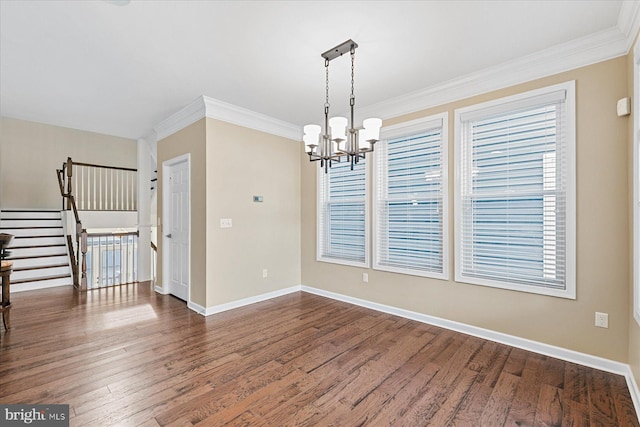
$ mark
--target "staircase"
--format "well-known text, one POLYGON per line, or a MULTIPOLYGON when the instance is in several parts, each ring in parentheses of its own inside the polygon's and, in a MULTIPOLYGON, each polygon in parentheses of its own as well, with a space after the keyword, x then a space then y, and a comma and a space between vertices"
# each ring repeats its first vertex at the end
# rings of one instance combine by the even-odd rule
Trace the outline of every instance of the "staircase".
POLYGON ((45 288, 64 285, 73 285, 73 281, 62 223, 60 211, 38 210, 2 210, 0 214, 0 232, 11 234, 15 236, 7 250, 12 252, 7 259, 13 261, 13 271, 11 275, 11 292, 45 288))

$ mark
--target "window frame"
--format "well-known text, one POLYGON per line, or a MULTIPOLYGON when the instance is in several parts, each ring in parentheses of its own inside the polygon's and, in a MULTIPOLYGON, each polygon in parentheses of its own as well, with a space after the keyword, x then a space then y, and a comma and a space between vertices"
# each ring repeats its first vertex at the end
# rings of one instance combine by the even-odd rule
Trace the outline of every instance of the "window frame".
POLYGON ((380 264, 379 251, 378 221, 379 217, 378 211, 379 195, 379 178, 381 163, 379 156, 380 150, 376 156, 374 169, 373 210, 373 269, 377 270, 438 279, 449 280, 450 263, 449 250, 449 161, 448 153, 449 149, 449 138, 448 111, 438 114, 381 128, 380 141, 376 144, 381 147, 387 140, 420 133, 438 127, 437 123, 440 122, 441 131, 442 177, 441 195, 442 199, 442 273, 434 272, 388 265, 380 264))
POLYGON ((455 281, 458 282, 524 292, 572 299, 576 299, 576 124, 575 80, 562 83, 457 109, 454 113, 454 171, 455 254, 455 281), (462 163, 463 125, 462 116, 479 110, 509 111, 509 105, 513 105, 512 110, 516 110, 530 99, 547 95, 561 90, 565 90, 565 96, 566 125, 564 129, 566 145, 566 206, 565 215, 566 219, 565 238, 566 255, 565 260, 565 278, 564 289, 557 289, 534 285, 482 278, 465 276, 462 272, 462 227, 463 217, 462 194, 461 188, 463 184, 461 175, 463 167, 462 163))
POLYGON ((364 268, 369 268, 370 264, 370 214, 369 210, 370 200, 370 164, 372 160, 371 156, 367 156, 365 160, 365 179, 364 210, 365 214, 364 225, 364 261, 356 261, 351 259, 335 257, 331 257, 323 255, 322 244, 323 241, 321 237, 324 230, 323 217, 324 200, 320 200, 324 190, 322 188, 325 184, 325 180, 331 172, 331 167, 326 175, 325 168, 320 166, 320 162, 317 162, 316 174, 316 201, 317 205, 316 214, 316 260, 322 262, 364 268))

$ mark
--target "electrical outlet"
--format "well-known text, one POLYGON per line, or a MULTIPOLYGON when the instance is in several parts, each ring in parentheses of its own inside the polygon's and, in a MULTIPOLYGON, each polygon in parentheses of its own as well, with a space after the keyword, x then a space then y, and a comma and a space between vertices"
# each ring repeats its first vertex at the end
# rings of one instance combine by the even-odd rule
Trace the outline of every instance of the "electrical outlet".
POLYGON ((363 273, 362 278, 362 279, 364 283, 368 283, 369 277, 368 278, 368 273, 363 273))
POLYGON ((595 312, 595 326, 604 328, 608 328, 608 315, 607 313, 595 312))
POLYGON ((263 269, 262 273, 262 277, 265 278, 269 277, 268 276, 268 271, 267 269, 263 269))

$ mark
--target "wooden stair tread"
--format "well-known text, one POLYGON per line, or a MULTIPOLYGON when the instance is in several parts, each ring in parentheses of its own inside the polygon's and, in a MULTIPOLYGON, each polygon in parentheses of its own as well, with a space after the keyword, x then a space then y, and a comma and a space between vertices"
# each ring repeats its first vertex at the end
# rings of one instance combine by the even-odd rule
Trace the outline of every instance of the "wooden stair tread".
POLYGON ((10 227, 6 227, 2 226, 4 227, 0 227, 0 230, 4 230, 15 229, 15 230, 22 229, 61 229, 64 227, 60 226, 30 226, 10 227))
POLYGON ((10 209, 4 209, 0 212, 7 213, 13 212, 18 213, 16 212, 25 213, 58 213, 61 211, 57 210, 40 210, 10 209))
POLYGON ((7 258, 6 259, 10 261, 28 259, 33 259, 51 257, 65 256, 66 258, 67 254, 65 253, 58 253, 54 254, 34 255, 29 256, 25 256, 17 257, 11 256, 7 258))
POLYGON ((63 274, 59 275, 47 276, 42 277, 25 279, 12 280, 11 283, 13 285, 30 282, 46 281, 64 278, 71 278, 71 274, 63 274))
POLYGON ((68 267, 68 263, 63 263, 61 264, 56 264, 37 266, 15 268, 13 268, 13 272, 26 271, 32 270, 47 269, 51 268, 68 267))
POLYGON ((11 246, 7 247, 8 250, 25 249, 47 248, 50 247, 64 247, 67 245, 63 244, 48 244, 44 245, 40 245, 22 246, 11 246))
POLYGON ((14 236, 14 239, 22 239, 41 238, 55 238, 66 237, 62 234, 58 234, 60 235, 44 235, 24 236, 14 236))

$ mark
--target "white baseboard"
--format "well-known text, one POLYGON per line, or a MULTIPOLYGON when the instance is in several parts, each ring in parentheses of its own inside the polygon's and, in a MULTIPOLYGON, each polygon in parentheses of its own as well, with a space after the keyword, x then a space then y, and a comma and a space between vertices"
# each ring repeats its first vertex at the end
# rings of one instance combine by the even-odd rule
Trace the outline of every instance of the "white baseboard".
POLYGON ((636 381, 632 371, 630 367, 628 367, 628 371, 625 376, 629 390, 631 396, 635 407, 638 418, 640 421, 640 390, 637 382, 636 381))
POLYGON ((377 303, 324 290, 302 285, 301 291, 356 305, 447 329, 500 343, 589 367, 624 376, 626 380, 636 411, 639 421, 640 419, 640 394, 637 383, 629 365, 627 364, 551 345, 470 325, 377 303))
MULTIPOLYGON (((300 291, 302 287, 298 285, 259 295, 210 307, 203 308, 204 311, 194 310, 205 316, 207 316, 240 307, 267 300, 288 294, 300 291)), ((199 308, 202 306, 193 305, 199 308)))
POLYGON ((162 286, 154 285, 154 288, 155 292, 160 294, 165 295, 167 294, 162 286))
POLYGON ((187 303, 187 307, 192 310, 199 314, 204 315, 205 315, 206 310, 205 307, 202 306, 191 301, 190 301, 187 303))

